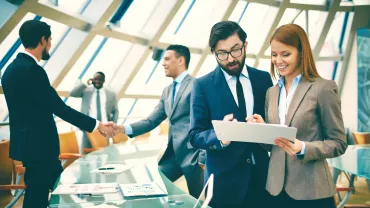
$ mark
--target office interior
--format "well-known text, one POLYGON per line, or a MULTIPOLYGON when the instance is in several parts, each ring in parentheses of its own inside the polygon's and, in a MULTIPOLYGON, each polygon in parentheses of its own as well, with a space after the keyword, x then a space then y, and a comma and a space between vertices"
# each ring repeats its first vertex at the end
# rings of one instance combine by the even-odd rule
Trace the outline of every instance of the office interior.
MULTIPOLYGON (((213 70, 218 65, 215 58, 208 46, 208 39, 211 27, 218 21, 229 20, 237 22, 247 33, 246 65, 269 72, 270 68, 270 49, 269 38, 275 29, 283 24, 294 23, 299 25, 307 32, 319 74, 325 79, 334 80, 338 86, 347 141, 351 148, 360 147, 362 153, 345 159, 351 165, 356 164, 355 171, 331 167, 331 171, 337 173, 336 185, 338 193, 335 197, 338 207, 370 207, 370 145, 370 114, 370 0, 364 0, 0 0, 0 74, 2 74, 18 53, 24 50, 18 35, 18 31, 23 22, 31 19, 44 21, 51 26, 53 46, 50 51, 51 59, 39 63, 46 71, 51 83, 65 103, 75 109, 80 111, 81 99, 70 97, 69 93, 77 81, 90 79, 98 70, 106 74, 105 85, 114 90, 118 100, 119 116, 117 124, 129 124, 147 117, 153 110, 157 104, 164 88, 172 83, 172 79, 165 77, 161 59, 165 49, 172 44, 181 44, 190 48, 191 57, 188 73, 197 78, 202 77, 213 70)), ((145 156, 154 161, 160 157, 166 144, 169 124, 167 120, 149 133, 133 138, 126 137, 111 139, 102 143, 97 142, 91 149, 83 151, 79 148, 83 133, 77 128, 55 116, 60 137, 75 138, 73 153, 81 155, 64 161, 64 180, 73 183, 79 180, 77 172, 91 160, 103 163, 111 155, 107 150, 117 145, 125 146, 122 151, 129 151, 133 159, 127 161, 134 162, 145 156)), ((0 160, 1 168, 9 177, 0 178, 0 185, 18 184, 20 189, 4 190, 0 189, 0 207, 4 207, 10 203, 23 187, 22 172, 19 162, 13 161, 9 169, 0 160)), ((0 140, 8 141, 10 137, 8 111, 2 87, 0 85, 0 140)), ((66 207, 88 207, 115 201, 119 201, 117 207, 125 207, 125 200, 107 196, 93 202, 79 198, 66 200, 66 207)), ((127 176, 134 179, 151 176, 148 180, 163 177, 155 173, 156 167, 149 163, 148 169, 139 168, 127 176)), ((180 195, 189 193, 183 177, 173 183, 167 181, 163 183, 175 189, 180 195)), ((93 180, 101 182, 112 182, 118 178, 103 177, 93 180)), ((16 200, 14 207, 22 207, 23 196, 16 200)), ((1 153, 1 160, 10 160, 1 153)), ((151 207, 143 202, 142 207, 151 207)), ((97 163, 91 168, 98 168, 97 163)))

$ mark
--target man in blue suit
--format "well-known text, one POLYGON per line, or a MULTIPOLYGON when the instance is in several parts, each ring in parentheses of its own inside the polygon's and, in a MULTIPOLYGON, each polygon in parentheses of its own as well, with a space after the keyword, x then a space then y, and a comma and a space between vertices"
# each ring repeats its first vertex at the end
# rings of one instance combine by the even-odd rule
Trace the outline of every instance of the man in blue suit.
POLYGON ((264 115, 265 94, 268 88, 272 86, 272 81, 269 73, 245 65, 247 43, 246 39, 247 35, 237 23, 229 21, 223 21, 215 24, 212 28, 209 40, 209 45, 218 63, 217 69, 198 79, 194 83, 191 100, 191 124, 189 134, 193 147, 207 150, 205 177, 205 182, 211 174, 214 174, 214 188, 213 197, 210 204, 213 208, 224 207, 268 207, 269 195, 265 188, 269 158, 267 153, 259 144, 240 142, 221 141, 217 139, 211 121, 216 120, 245 121, 247 116, 251 116, 255 113, 264 115))

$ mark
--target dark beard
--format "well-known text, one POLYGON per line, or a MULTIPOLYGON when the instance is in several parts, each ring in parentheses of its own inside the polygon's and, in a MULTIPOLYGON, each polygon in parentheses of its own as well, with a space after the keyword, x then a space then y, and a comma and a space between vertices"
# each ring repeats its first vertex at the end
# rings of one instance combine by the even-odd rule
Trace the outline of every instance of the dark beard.
POLYGON ((43 51, 42 50, 42 55, 41 59, 44 60, 49 60, 50 59, 50 55, 47 51, 45 47, 43 51))
POLYGON ((241 62, 237 61, 234 61, 226 64, 226 66, 219 63, 218 63, 221 68, 228 74, 231 76, 239 76, 241 73, 244 67, 245 62, 245 58, 244 56, 241 62), (240 65, 239 66, 236 70, 229 70, 227 67, 235 65, 236 64, 240 65))

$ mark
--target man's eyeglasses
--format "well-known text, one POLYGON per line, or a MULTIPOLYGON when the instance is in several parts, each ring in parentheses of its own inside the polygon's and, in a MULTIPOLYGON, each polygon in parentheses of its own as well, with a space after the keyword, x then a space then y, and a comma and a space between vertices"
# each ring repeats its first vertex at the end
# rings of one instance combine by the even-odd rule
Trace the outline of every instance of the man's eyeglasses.
POLYGON ((243 47, 236 49, 231 50, 233 51, 228 52, 224 52, 216 53, 215 51, 215 56, 216 56, 218 60, 223 61, 227 60, 229 55, 230 54, 233 58, 237 58, 241 56, 242 54, 242 50, 244 47, 243 45, 243 47))

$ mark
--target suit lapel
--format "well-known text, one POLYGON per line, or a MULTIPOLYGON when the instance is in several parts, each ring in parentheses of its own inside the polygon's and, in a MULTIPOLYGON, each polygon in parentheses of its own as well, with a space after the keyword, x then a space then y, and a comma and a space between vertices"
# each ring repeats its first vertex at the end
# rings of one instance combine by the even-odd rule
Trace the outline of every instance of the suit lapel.
MULTIPOLYGON (((173 113, 176 108, 179 101, 180 100, 182 95, 186 88, 189 83, 191 76, 189 75, 187 75, 182 82, 178 92, 177 92, 174 102, 172 107, 171 105, 171 112, 169 117, 171 117, 173 113)), ((170 97, 172 98, 172 92, 173 94, 172 90, 171 91, 170 97)), ((171 86, 171 90, 173 87, 172 88, 172 84, 171 86)), ((171 98, 170 101, 171 103, 171 98)))
POLYGON ((271 90, 269 98, 270 105, 273 107, 267 109, 272 111, 271 113, 267 112, 270 118, 271 115, 271 119, 269 119, 269 123, 279 124, 280 122, 280 120, 278 114, 278 107, 280 91, 280 88, 278 84, 276 84, 271 90))
POLYGON ((217 91, 221 101, 222 105, 228 112, 224 112, 227 113, 233 113, 236 118, 238 114, 239 116, 239 112, 238 107, 234 99, 234 98, 223 73, 219 66, 217 67, 214 72, 214 84, 216 91, 217 91))
POLYGON ((308 90, 309 90, 312 85, 312 83, 308 81, 303 77, 302 78, 293 96, 292 100, 288 109, 286 120, 285 124, 289 126, 294 115, 297 109, 301 103, 308 90))

